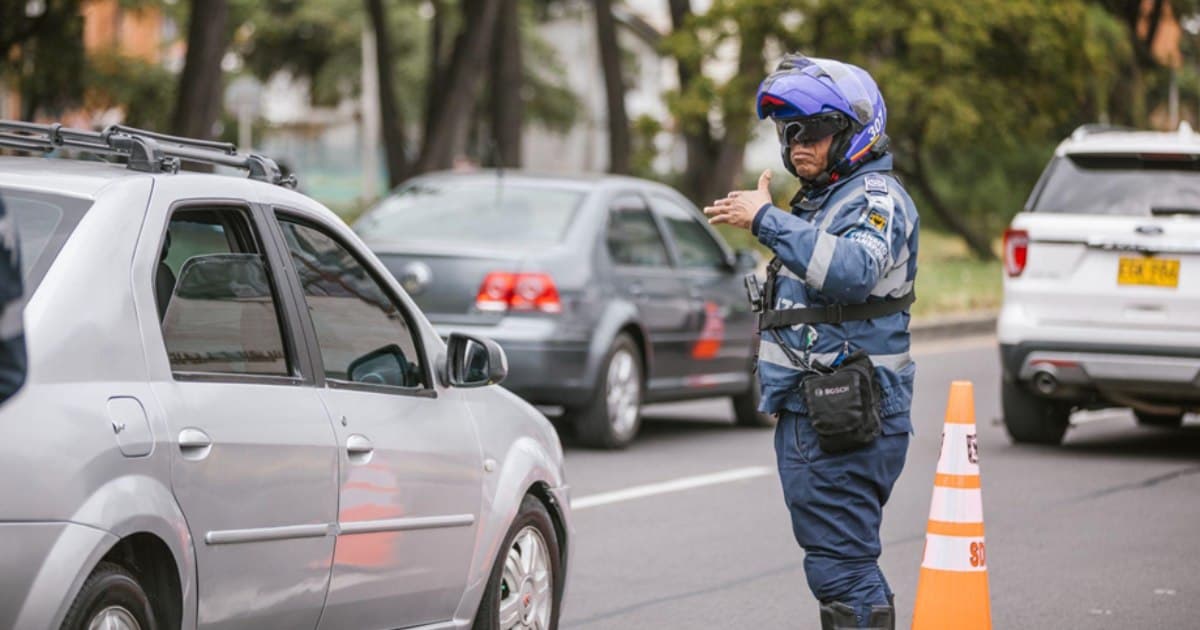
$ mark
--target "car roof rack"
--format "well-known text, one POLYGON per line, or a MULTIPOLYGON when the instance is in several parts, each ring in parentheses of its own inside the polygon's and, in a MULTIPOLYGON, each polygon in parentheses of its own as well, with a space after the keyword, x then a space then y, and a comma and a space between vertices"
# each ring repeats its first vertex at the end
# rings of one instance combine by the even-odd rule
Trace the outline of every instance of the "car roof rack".
POLYGON ((1087 136, 1102 133, 1125 132, 1137 131, 1135 128, 1127 126, 1103 123, 1089 123, 1078 126, 1071 134, 1071 138, 1076 141, 1081 140, 1087 136))
POLYGON ((249 178, 295 189, 295 175, 284 176, 275 160, 256 154, 240 154, 232 143, 185 138, 119 125, 111 125, 99 132, 64 127, 60 124, 39 124, 20 121, 0 120, 0 146, 28 152, 50 152, 60 148, 82 151, 102 156, 125 159, 129 169, 149 173, 177 173, 182 161, 200 164, 225 166, 248 171, 249 178))

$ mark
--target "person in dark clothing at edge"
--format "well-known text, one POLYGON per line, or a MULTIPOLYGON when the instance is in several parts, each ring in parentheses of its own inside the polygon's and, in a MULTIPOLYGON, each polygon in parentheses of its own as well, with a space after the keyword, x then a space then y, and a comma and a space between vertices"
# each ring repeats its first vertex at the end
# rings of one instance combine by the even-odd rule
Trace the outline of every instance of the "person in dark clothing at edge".
POLYGON ((23 312, 23 285, 20 261, 19 244, 15 222, 7 212, 2 198, 0 198, 0 405, 8 400, 25 383, 26 359, 22 320, 23 312))
POLYGON ((762 389, 761 411, 779 415, 774 438, 778 468, 796 539, 805 552, 804 565, 809 588, 820 602, 821 628, 895 628, 894 597, 878 565, 882 510, 903 467, 912 428, 910 416, 915 366, 909 355, 909 311, 917 269, 918 215, 912 200, 896 178, 885 132, 886 108, 872 76, 859 67, 832 60, 790 55, 759 86, 756 113, 775 122, 784 165, 803 184, 787 211, 773 206, 768 190, 772 171, 763 171, 755 191, 733 191, 704 210, 710 222, 748 229, 775 254, 762 292, 760 322, 761 339, 757 366, 762 389))

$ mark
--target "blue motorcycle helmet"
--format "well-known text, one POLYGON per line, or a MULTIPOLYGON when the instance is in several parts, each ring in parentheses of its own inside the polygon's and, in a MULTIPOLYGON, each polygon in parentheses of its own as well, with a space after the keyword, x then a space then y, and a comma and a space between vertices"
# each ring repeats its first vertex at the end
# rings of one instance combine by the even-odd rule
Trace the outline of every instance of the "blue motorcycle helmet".
POLYGON ((852 171, 860 165, 886 152, 887 138, 885 134, 886 108, 882 95, 872 77, 860 67, 830 59, 812 58, 799 54, 790 54, 761 82, 756 98, 758 118, 763 119, 770 117, 775 123, 781 147, 781 156, 786 169, 799 178, 790 160, 790 143, 796 139, 805 142, 812 142, 831 135, 835 136, 830 148, 827 171, 812 184, 822 186, 852 171))

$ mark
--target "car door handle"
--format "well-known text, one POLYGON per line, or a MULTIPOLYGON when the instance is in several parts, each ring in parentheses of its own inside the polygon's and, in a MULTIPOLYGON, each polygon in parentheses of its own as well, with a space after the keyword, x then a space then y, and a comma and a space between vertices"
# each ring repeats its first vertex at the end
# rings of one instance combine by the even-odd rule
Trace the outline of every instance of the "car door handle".
POLYGON ((639 283, 635 283, 628 286, 628 293, 635 299, 640 300, 645 300, 647 297, 644 287, 639 283))
POLYGON ((204 431, 194 428, 186 428, 180 431, 177 439, 178 445, 182 454, 185 459, 196 460, 203 459, 210 453, 212 446, 212 440, 204 431))
POLYGON ((357 463, 367 463, 370 459, 374 449, 371 441, 363 435, 358 434, 354 434, 347 437, 346 447, 347 453, 350 459, 357 463))

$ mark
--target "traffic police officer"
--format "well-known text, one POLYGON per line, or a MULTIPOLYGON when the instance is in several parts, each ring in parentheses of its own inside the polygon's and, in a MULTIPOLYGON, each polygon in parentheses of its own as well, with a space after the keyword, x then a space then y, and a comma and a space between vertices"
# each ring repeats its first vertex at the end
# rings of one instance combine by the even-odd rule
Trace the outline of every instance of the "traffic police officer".
POLYGON ((909 313, 917 267, 918 215, 912 200, 892 173, 892 158, 887 148, 885 104, 873 79, 861 68, 838 61, 790 55, 762 82, 757 95, 757 115, 775 121, 785 167, 802 182, 789 212, 773 206, 768 191, 771 171, 764 172, 755 191, 735 191, 704 209, 711 223, 747 228, 776 255, 767 271, 758 365, 762 394, 761 411, 778 414, 775 441, 779 472, 796 539, 805 551, 804 567, 810 588, 821 604, 822 628, 893 628, 896 621, 892 593, 878 565, 882 510, 903 467, 911 429, 910 414, 915 366, 909 356, 909 313), (857 398, 832 401, 820 398, 828 393, 845 397, 847 391, 857 398), (861 374, 846 377, 852 363, 861 374), (810 388, 805 382, 833 385, 810 388))

